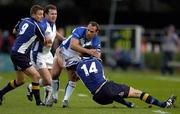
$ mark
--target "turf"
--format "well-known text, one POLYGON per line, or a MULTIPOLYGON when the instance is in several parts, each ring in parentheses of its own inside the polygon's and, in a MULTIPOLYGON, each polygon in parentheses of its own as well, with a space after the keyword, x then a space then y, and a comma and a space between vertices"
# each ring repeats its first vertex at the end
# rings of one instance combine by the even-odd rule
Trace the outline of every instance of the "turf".
MULTIPOLYGON (((105 73, 107 78, 116 82, 120 83, 122 82, 139 89, 149 93, 159 99, 164 101, 172 94, 177 95, 177 101, 175 102, 176 108, 169 109, 165 109, 154 106, 152 108, 148 108, 148 105, 138 99, 129 99, 129 101, 136 103, 136 107, 132 109, 126 107, 120 104, 116 103, 111 104, 106 106, 96 104, 91 98, 91 94, 88 91, 84 86, 81 81, 79 81, 75 90, 70 100, 69 107, 67 108, 61 108, 61 104, 64 94, 64 89, 66 85, 67 79, 67 75, 65 71, 63 73, 60 78, 61 85, 61 89, 59 93, 59 99, 57 104, 55 104, 51 107, 39 107, 35 106, 35 101, 31 102, 27 100, 26 95, 26 87, 30 80, 29 78, 26 78, 26 83, 22 86, 11 92, 6 95, 3 103, 0 107, 0 114, 179 114, 180 110, 179 106, 180 104, 180 100, 178 99, 180 96, 180 78, 179 74, 173 75, 174 76, 167 75, 162 77, 159 72, 151 71, 142 71, 130 70, 126 71, 106 69, 105 73)), ((0 89, 11 80, 15 78, 15 73, 13 72, 11 73, 0 73, 0 89)), ((43 89, 41 89, 41 97, 43 97, 43 89)))

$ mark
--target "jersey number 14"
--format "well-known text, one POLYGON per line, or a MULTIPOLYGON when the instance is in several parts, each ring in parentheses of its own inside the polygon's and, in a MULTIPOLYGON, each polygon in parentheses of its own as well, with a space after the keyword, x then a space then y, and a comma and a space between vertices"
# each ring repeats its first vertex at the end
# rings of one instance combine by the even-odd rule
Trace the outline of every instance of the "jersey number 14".
POLYGON ((81 68, 84 72, 86 76, 90 76, 91 73, 97 73, 98 72, 98 68, 97 70, 95 62, 92 62, 90 66, 89 65, 89 69, 86 64, 83 64, 81 67, 81 68))

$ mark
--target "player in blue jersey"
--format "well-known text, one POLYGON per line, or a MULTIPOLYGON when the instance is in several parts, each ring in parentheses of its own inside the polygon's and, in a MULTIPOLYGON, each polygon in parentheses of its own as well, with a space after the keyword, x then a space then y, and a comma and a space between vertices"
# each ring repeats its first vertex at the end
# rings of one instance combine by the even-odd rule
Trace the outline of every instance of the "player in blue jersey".
MULTIPOLYGON (((51 75, 50 73, 52 68, 53 60, 53 56, 51 52, 51 48, 53 43, 56 36, 61 40, 63 40, 65 39, 62 35, 57 33, 56 28, 56 24, 55 24, 57 17, 57 8, 55 5, 49 4, 44 9, 44 13, 45 17, 42 22, 43 26, 43 27, 45 30, 45 37, 51 39, 51 45, 48 47, 44 46, 42 42, 38 41, 35 41, 32 48, 31 53, 31 60, 33 64, 40 74, 42 78, 39 82, 40 86, 40 87, 44 87, 45 91, 44 98, 44 103, 47 104, 47 102, 50 98, 52 89, 50 85, 51 85, 51 75)), ((29 84, 28 87, 28 92, 27 96, 30 101, 32 101, 32 84, 29 84)))
POLYGON ((16 79, 9 82, 5 87, 0 90, 0 104, 2 104, 3 98, 4 95, 14 89, 24 84, 25 80, 25 75, 29 76, 32 80, 32 92, 34 96, 36 101, 36 105, 40 106, 44 104, 41 102, 39 90, 39 83, 40 75, 37 70, 33 67, 31 62, 30 59, 30 52, 31 46, 34 41, 34 40, 39 40, 44 43, 44 45, 48 46, 50 41, 47 37, 47 39, 45 39, 44 32, 42 28, 41 23, 43 16, 43 14, 44 12, 42 7, 38 5, 33 5, 31 8, 30 13, 31 17, 29 18, 22 19, 20 23, 18 24, 17 31, 16 40, 11 50, 11 59, 14 65, 14 66, 16 73, 16 79))
POLYGON ((84 84, 86 86, 93 96, 93 100, 98 103, 104 105, 113 103, 113 101, 118 102, 125 105, 130 108, 134 107, 134 104, 125 100, 125 98, 138 98, 143 101, 149 104, 158 106, 164 108, 168 108, 172 107, 174 102, 176 98, 175 96, 171 96, 167 101, 163 102, 161 102, 147 93, 133 88, 125 84, 118 84, 112 81, 107 80, 105 77, 104 70, 101 62, 102 61, 92 57, 85 57, 79 62, 76 68, 76 72, 84 84))
MULTIPOLYGON (((76 86, 76 82, 78 79, 73 69, 74 68, 71 68, 72 65, 77 64, 81 57, 80 58, 80 53, 85 53, 89 54, 98 58, 100 58, 101 54, 101 43, 100 39, 97 35, 99 30, 99 25, 95 22, 91 21, 85 28, 84 26, 78 27, 73 30, 71 35, 65 40, 62 43, 59 48, 57 48, 52 71, 52 76, 54 84, 53 83, 53 88, 58 88, 58 85, 60 84, 55 84, 59 81, 57 80, 64 66, 66 68, 68 72, 68 76, 69 80, 66 87, 65 92, 64 98, 63 100, 62 107, 67 107, 68 105, 68 101, 72 93, 76 86), (83 48, 87 46, 91 46, 95 49, 91 49, 83 48)), ((55 91, 56 95, 56 96, 54 96, 55 101, 57 101, 57 96, 57 91, 55 91)), ((58 90, 59 89, 55 89, 53 90, 58 90)))

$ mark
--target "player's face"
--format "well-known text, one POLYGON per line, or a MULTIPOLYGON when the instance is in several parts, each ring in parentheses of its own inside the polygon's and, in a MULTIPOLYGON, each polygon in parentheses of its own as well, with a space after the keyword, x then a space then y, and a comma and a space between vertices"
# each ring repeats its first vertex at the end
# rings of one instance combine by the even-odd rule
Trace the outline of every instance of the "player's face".
POLYGON ((55 23, 57 18, 57 10, 49 9, 49 10, 48 14, 45 14, 46 19, 50 22, 51 22, 55 23))
POLYGON ((43 13, 43 10, 39 10, 36 12, 36 15, 35 13, 33 17, 39 22, 42 21, 44 11, 43 13))
POLYGON ((87 37, 90 41, 96 34, 97 36, 97 30, 96 26, 92 26, 90 23, 87 27, 86 35, 86 39, 87 37))

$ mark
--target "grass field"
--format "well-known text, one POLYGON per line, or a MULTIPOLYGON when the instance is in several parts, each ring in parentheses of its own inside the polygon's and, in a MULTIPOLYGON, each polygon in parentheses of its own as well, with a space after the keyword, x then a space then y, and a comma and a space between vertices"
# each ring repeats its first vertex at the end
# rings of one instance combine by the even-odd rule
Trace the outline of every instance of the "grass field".
MULTIPOLYGON (((5 95, 5 99, 2 106, 0 106, 0 114, 180 114, 180 109, 178 105, 180 106, 180 101, 177 97, 175 104, 178 108, 165 109, 154 106, 151 108, 146 108, 149 106, 143 102, 138 99, 128 99, 136 104, 136 108, 130 109, 120 104, 116 103, 104 106, 96 104, 91 98, 91 94, 88 91, 84 86, 81 81, 79 81, 75 90, 70 100, 69 108, 61 108, 61 104, 63 97, 67 79, 64 71, 60 79, 61 83, 61 89, 59 95, 59 100, 57 104, 55 104, 51 107, 37 107, 34 102, 28 101, 26 97, 26 86, 30 81, 27 77, 27 83, 15 90, 5 95)), ((172 76, 165 75, 164 77, 159 74, 159 72, 147 71, 138 71, 130 70, 126 72, 125 71, 117 70, 113 71, 109 69, 106 69, 106 76, 107 78, 116 82, 122 82, 139 89, 148 92, 152 95, 161 100, 165 100, 172 94, 177 95, 175 96, 180 97, 180 76, 176 75, 172 76)), ((15 73, 0 73, 0 89, 11 80, 14 79, 15 73)), ((43 92, 41 90, 42 96, 43 92)))

